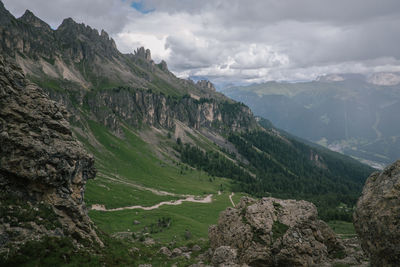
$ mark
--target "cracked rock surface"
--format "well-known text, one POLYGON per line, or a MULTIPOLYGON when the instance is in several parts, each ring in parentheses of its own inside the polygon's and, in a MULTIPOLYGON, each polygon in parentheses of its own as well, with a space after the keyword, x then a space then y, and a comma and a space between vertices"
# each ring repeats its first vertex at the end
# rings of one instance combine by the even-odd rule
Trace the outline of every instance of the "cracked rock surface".
POLYGON ((94 158, 85 151, 80 143, 72 136, 65 108, 50 99, 41 89, 27 81, 19 67, 0 56, 0 202, 0 248, 17 243, 22 243, 28 240, 37 240, 44 236, 70 236, 79 243, 82 239, 91 242, 101 243, 94 230, 93 225, 87 214, 83 199, 86 180, 95 177, 94 158))
POLYGON ((371 266, 399 266, 400 260, 400 161, 397 161, 381 172, 375 172, 368 178, 364 187, 362 194, 357 203, 356 210, 354 214, 354 223, 356 231, 360 238, 362 247, 370 256, 371 266))
POLYGON ((317 208, 311 203, 306 201, 284 200, 273 198, 264 198, 258 201, 246 197, 241 199, 236 208, 229 208, 220 214, 218 225, 210 226, 209 231, 210 244, 213 251, 213 264, 222 266, 228 264, 232 265, 237 264, 241 266, 245 265, 254 266, 309 266, 318 265, 328 261, 338 253, 344 253, 344 247, 327 224, 317 218, 317 208))

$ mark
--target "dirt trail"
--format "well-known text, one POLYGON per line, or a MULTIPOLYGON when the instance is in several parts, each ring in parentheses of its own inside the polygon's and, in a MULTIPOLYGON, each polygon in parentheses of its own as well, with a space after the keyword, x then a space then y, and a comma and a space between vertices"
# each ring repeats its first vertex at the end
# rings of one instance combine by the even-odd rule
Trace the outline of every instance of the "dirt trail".
POLYGON ((207 203, 211 203, 212 201, 212 193, 204 198, 200 199, 197 199, 193 196, 189 196, 184 199, 175 200, 171 201, 165 201, 149 207, 146 207, 138 205, 125 207, 110 209, 106 209, 104 205, 94 204, 93 204, 91 208, 92 210, 103 211, 116 211, 127 210, 136 209, 151 210, 156 209, 163 205, 179 205, 183 203, 184 202, 207 203))
POLYGON ((232 196, 234 196, 234 192, 232 192, 229 196, 229 198, 231 202, 233 207, 235 207, 235 205, 232 199, 232 196))

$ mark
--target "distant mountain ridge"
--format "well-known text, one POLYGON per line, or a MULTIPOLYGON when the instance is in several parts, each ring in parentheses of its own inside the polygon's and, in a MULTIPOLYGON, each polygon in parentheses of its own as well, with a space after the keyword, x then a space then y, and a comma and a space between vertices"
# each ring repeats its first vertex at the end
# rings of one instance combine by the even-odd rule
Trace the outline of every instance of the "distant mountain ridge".
POLYGON ((370 84, 381 86, 394 86, 400 84, 400 72, 377 72, 366 75, 360 74, 331 74, 320 76, 315 81, 326 82, 338 82, 348 80, 358 80, 363 81, 370 84))
MULTIPOLYGON (((101 32, 69 19, 64 20, 57 30, 49 29, 43 22, 28 11, 17 20, 0 5, 0 34, 0 54, 19 64, 30 81, 43 88, 50 97, 66 107, 73 134, 95 158, 97 177, 86 185, 85 203, 89 206, 102 208, 89 210, 89 215, 99 229, 108 233, 124 236, 135 242, 147 241, 149 234, 166 242, 187 242, 191 235, 197 238, 206 237, 208 226, 215 221, 219 212, 231 205, 232 191, 238 195, 249 194, 257 197, 272 196, 310 200, 316 204, 323 219, 328 220, 336 219, 351 220, 352 208, 360 192, 366 177, 373 169, 350 158, 320 147, 310 146, 277 129, 265 119, 255 117, 249 107, 242 103, 237 102, 216 91, 212 82, 202 80, 195 82, 178 78, 168 70, 167 63, 163 61, 157 64, 151 59, 151 51, 140 47, 132 54, 121 54, 106 32, 101 32), (130 207, 149 207, 166 201, 170 203, 188 196, 192 198, 210 196, 211 203, 187 203, 180 205, 168 205, 152 210, 146 208, 129 211, 130 207)), ((130 259, 141 258, 136 253, 124 248, 130 259)))
POLYGON ((225 88, 222 92, 236 100, 247 104, 257 115, 269 118, 276 126, 305 139, 322 144, 332 149, 360 159, 374 166, 381 167, 394 161, 400 157, 399 128, 395 122, 400 111, 400 94, 399 73, 377 73, 367 77, 359 74, 342 74, 322 76, 317 81, 298 83, 284 83, 270 82, 245 86, 225 88))

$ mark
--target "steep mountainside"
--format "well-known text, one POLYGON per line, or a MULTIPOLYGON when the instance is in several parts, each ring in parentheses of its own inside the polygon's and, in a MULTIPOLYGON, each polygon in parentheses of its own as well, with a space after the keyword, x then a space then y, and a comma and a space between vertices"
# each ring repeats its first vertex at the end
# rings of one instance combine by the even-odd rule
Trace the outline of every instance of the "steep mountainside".
MULTIPOLYGON (((235 199, 247 193, 258 197, 268 195, 295 198, 306 198, 312 201, 324 212, 320 213, 324 219, 348 219, 366 176, 371 172, 371 168, 340 155, 311 147, 285 135, 271 126, 260 125, 248 107, 216 92, 214 86, 208 81, 194 82, 177 78, 168 70, 165 62, 156 65, 151 59, 151 51, 140 48, 133 54, 121 54, 104 31, 100 34, 94 29, 67 18, 56 30, 50 29, 46 24, 28 11, 17 20, 0 5, 0 36, 0 52, 15 59, 31 81, 43 87, 51 98, 63 104, 71 114, 70 121, 73 133, 94 156, 98 172, 95 180, 88 182, 85 200, 90 208, 89 215, 100 229, 110 234, 136 242, 164 242, 176 246, 189 240, 207 237, 207 226, 216 222, 218 213, 234 203, 235 199)), ((145 253, 133 253, 131 258, 143 263, 148 258, 145 253)), ((191 260, 183 257, 186 265, 191 260)))
POLYGON ((104 30, 99 34, 97 30, 83 24, 78 24, 70 18, 64 20, 60 26, 55 30, 27 10, 23 16, 17 19, 12 16, 4 7, 0 2, 1 15, 0 32, 1 38, 0 51, 5 54, 12 55, 30 78, 45 88, 60 89, 58 90, 79 88, 79 91, 92 89, 111 88, 117 86, 128 85, 132 87, 146 88, 176 96, 190 93, 197 98, 210 95, 223 97, 203 83, 195 84, 191 81, 179 79, 169 72, 165 61, 157 64, 152 60, 150 51, 140 47, 134 54, 121 54, 117 49, 114 41, 104 30))
POLYGON ((394 161, 400 157, 399 126, 392 123, 400 111, 400 104, 399 83, 395 81, 399 76, 395 74, 376 74, 368 78, 361 75, 340 75, 323 77, 317 81, 301 83, 282 83, 270 82, 262 84, 239 87, 225 88, 223 92, 234 99, 248 105, 257 115, 269 118, 276 126, 303 138, 320 144, 360 159, 372 165, 381 167, 394 161))

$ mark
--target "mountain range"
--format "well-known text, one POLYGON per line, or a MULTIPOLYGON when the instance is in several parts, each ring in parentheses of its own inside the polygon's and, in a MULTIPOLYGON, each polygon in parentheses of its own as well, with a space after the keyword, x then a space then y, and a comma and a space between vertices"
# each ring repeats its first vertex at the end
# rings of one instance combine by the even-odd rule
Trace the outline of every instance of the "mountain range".
MULTIPOLYGON (((87 182, 84 200, 89 208, 88 214, 107 247, 110 236, 137 241, 160 242, 175 244, 207 237, 208 226, 217 221, 218 213, 245 195, 256 197, 272 196, 285 198, 306 199, 315 203, 319 210, 320 217, 327 221, 336 219, 351 220, 352 209, 359 195, 366 178, 374 169, 351 158, 307 142, 276 128, 266 119, 254 116, 249 107, 233 100, 216 91, 213 84, 204 80, 196 82, 177 78, 169 69, 166 62, 155 63, 151 58, 151 51, 140 47, 132 54, 121 54, 106 32, 97 30, 68 18, 55 30, 27 10, 21 18, 16 18, 0 3, 0 53, 12 67, 3 67, 8 91, 13 92, 12 86, 29 88, 29 83, 44 90, 51 99, 66 107, 72 135, 94 156, 97 177, 87 182), (26 77, 22 85, 9 82, 9 76, 26 77), (8 69, 13 69, 13 75, 8 75, 8 69)), ((25 192, 9 192, 24 202, 34 201, 25 192)), ((8 245, 17 244, 23 237, 16 235, 4 242, 8 245)), ((136 262, 146 261, 147 255, 132 252, 136 262)), ((66 232, 60 235, 84 244, 80 238, 66 232)), ((10 206, 9 200, 2 197, 1 202, 2 212, 10 206)), ((9 231, 17 227, 28 227, 17 218, 9 231)), ((54 165, 45 164, 42 170, 45 174, 53 171, 54 165)), ((8 173, 9 169, 2 169, 7 163, 0 167, 0 174, 8 173)), ((100 262, 110 260, 109 264, 117 264, 109 258, 102 258, 100 262)), ((15 116, 16 124, 20 123, 17 111, 15 116)), ((66 162, 72 166, 72 160, 68 158, 66 162)), ((54 209, 62 209, 62 203, 54 209)), ((36 138, 37 134, 27 131, 36 138)))
POLYGON ((353 157, 378 168, 382 168, 386 165, 395 161, 400 156, 399 127, 394 122, 400 109, 400 75, 396 73, 376 73, 368 76, 357 74, 340 74, 323 76, 315 81, 298 83, 270 82, 245 86, 225 88, 222 92, 236 100, 247 104, 257 115, 269 118, 277 127, 310 141, 318 143, 331 149, 353 157))

